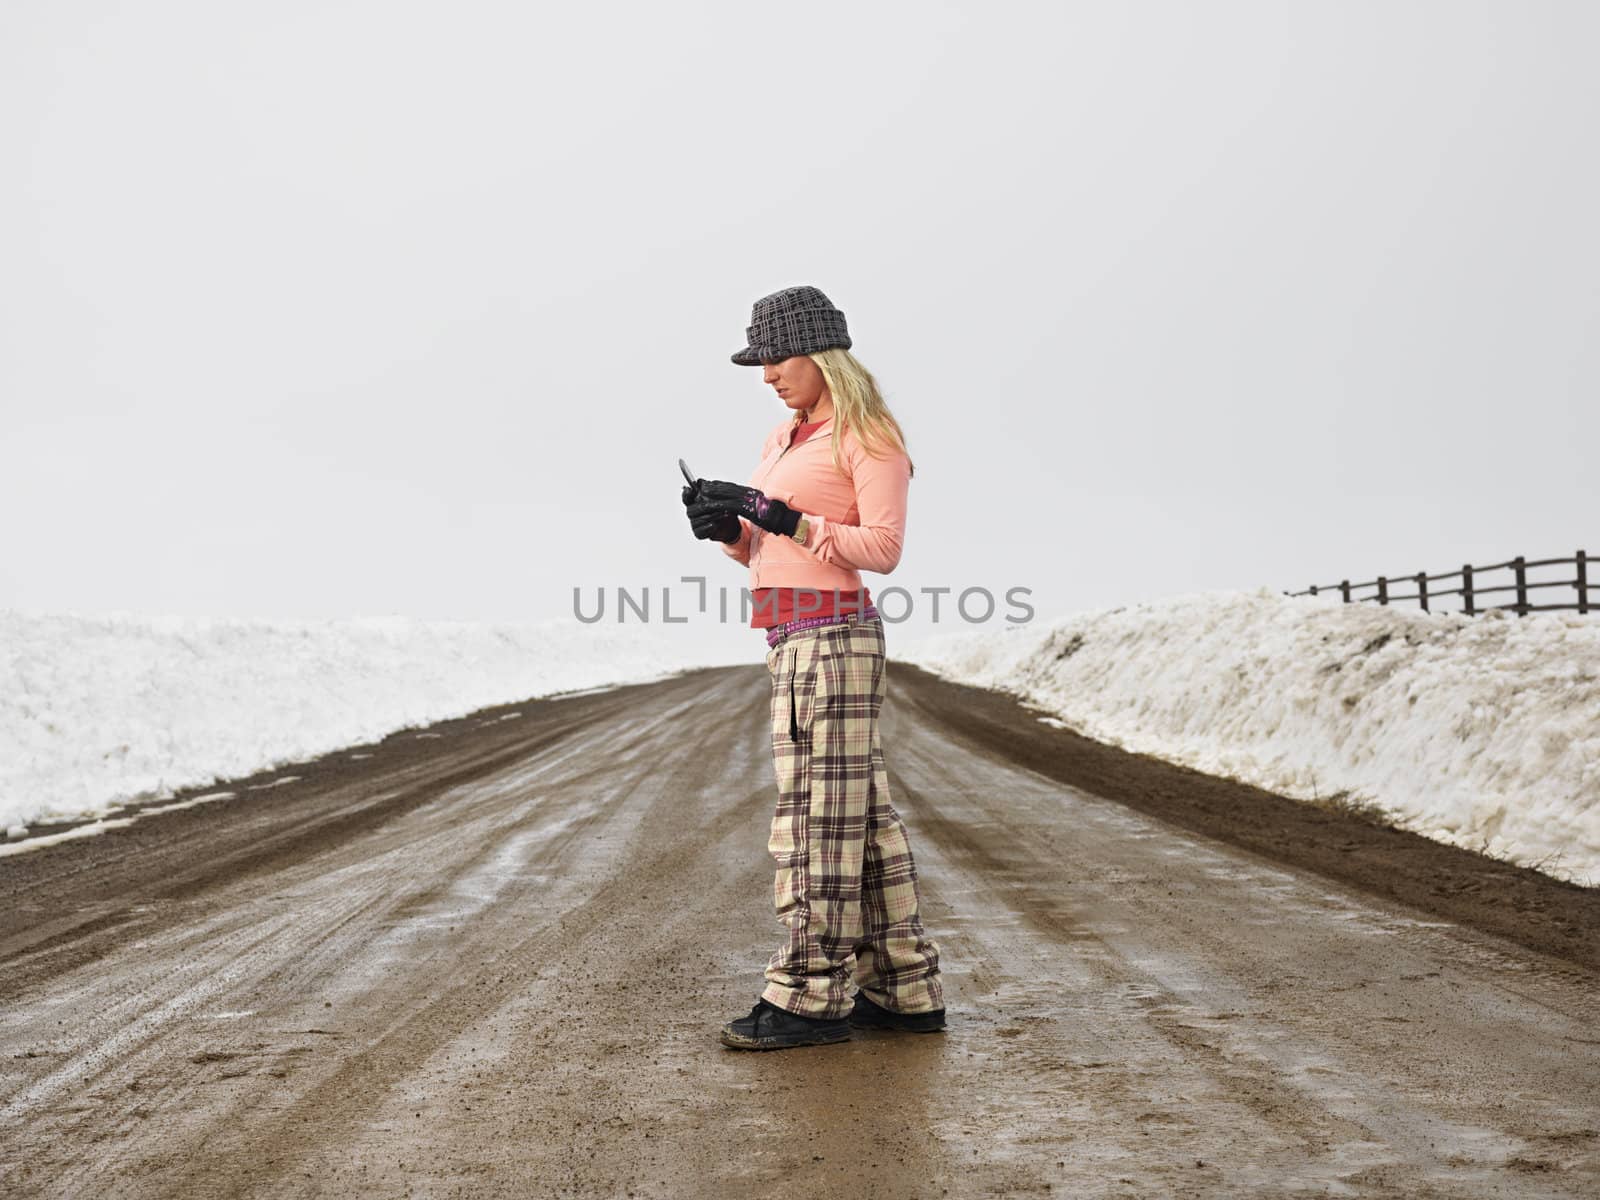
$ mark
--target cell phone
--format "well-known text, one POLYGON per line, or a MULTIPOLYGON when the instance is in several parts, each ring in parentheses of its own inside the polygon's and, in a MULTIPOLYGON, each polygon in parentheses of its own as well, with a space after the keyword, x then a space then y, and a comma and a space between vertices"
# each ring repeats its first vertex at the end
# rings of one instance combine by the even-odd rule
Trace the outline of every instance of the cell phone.
POLYGON ((698 482, 693 472, 687 465, 684 459, 680 457, 679 462, 680 469, 687 482, 692 486, 698 482))

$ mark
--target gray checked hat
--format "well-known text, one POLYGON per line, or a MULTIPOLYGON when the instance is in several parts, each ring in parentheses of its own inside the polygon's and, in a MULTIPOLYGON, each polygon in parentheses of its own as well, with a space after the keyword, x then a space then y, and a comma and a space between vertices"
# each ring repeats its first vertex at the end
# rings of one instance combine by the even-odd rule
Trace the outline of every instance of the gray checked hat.
POLYGON ((826 295, 814 286, 802 285, 784 289, 759 299, 753 306, 751 324, 747 330, 748 345, 730 357, 738 365, 761 365, 764 360, 776 360, 837 347, 848 349, 852 344, 843 312, 834 307, 826 295))

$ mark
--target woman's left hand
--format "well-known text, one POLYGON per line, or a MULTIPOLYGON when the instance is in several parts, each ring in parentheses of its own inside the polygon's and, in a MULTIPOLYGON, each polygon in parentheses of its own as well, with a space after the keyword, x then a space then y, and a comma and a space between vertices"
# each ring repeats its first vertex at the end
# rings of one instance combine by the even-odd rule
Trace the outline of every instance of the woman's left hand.
POLYGON ((785 536, 792 536, 801 515, 781 501, 767 496, 757 488, 725 481, 700 479, 698 491, 698 501, 740 515, 763 529, 785 536))

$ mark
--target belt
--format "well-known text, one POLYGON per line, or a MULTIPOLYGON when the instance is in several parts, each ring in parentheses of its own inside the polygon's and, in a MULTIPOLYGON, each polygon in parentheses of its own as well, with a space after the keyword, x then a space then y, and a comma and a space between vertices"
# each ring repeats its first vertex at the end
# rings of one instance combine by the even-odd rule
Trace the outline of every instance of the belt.
POLYGON ((794 633, 806 629, 829 625, 835 625, 857 623, 878 618, 879 614, 874 605, 869 602, 863 611, 840 614, 822 615, 796 619, 773 626, 767 632, 767 641, 770 649, 794 633))

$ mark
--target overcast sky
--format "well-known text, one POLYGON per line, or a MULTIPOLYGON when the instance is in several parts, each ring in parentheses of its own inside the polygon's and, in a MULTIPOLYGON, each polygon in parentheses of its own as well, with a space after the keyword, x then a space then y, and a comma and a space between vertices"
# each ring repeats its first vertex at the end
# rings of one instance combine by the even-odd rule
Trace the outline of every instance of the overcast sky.
MULTIPOLYGON (((571 616, 572 587, 658 589, 700 572, 736 594, 747 572, 689 533, 678 494, 680 454, 703 476, 744 481, 782 407, 754 369, 731 365, 756 297, 799 282, 820 286, 848 316, 857 355, 879 376, 916 462, 903 561, 868 586, 1028 588, 1039 616, 1204 588, 1285 586, 1600 548, 1600 71, 1600 5, 1581 3, 637 4, 6 2, 0 26, 0 608, 307 617, 388 613, 496 620, 571 616)), ((727 627, 715 635, 750 656, 752 632, 727 627)))

